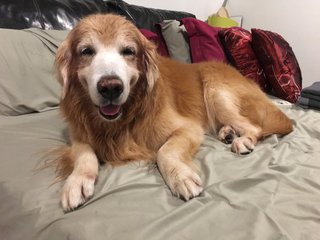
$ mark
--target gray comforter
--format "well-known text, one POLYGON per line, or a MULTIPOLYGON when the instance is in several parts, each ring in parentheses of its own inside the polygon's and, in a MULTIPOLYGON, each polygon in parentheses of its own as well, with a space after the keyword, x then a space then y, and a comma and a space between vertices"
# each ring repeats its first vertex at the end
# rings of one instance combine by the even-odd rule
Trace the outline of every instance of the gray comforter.
POLYGON ((0 116, 0 240, 35 239, 53 240, 72 239, 118 239, 145 239, 152 240, 175 239, 241 239, 246 240, 255 239, 259 240, 284 239, 320 239, 320 112, 287 107, 283 109, 294 122, 294 132, 282 138, 274 135, 258 144, 254 152, 246 156, 239 156, 231 152, 229 146, 218 141, 211 136, 207 136, 194 160, 201 167, 204 190, 201 196, 186 202, 173 196, 155 167, 138 162, 119 167, 101 166, 94 197, 82 207, 75 211, 65 214, 59 204, 61 183, 51 185, 54 177, 54 169, 49 168, 39 171, 33 169, 44 161, 43 153, 53 147, 67 143, 67 131, 57 109, 18 116, 0 116))

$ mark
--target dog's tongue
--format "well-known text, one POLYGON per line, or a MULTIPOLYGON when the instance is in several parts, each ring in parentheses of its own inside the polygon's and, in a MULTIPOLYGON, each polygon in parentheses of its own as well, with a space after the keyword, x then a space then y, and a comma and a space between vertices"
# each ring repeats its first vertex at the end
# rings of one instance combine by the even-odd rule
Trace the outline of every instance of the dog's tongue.
POLYGON ((105 115, 109 116, 113 116, 119 113, 120 110, 120 106, 118 105, 108 104, 110 105, 107 105, 100 107, 100 111, 105 115))

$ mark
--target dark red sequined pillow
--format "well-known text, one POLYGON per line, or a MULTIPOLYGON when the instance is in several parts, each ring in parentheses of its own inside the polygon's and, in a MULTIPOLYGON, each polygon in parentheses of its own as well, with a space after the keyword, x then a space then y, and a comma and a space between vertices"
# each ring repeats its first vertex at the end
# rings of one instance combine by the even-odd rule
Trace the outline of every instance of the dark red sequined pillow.
POLYGON ((220 28, 213 27, 202 21, 194 18, 183 18, 182 21, 186 29, 189 39, 191 52, 192 62, 194 63, 212 60, 215 60, 227 62, 227 58, 226 57, 221 43, 218 35, 220 28))
POLYGON ((260 87, 263 91, 267 92, 270 90, 270 86, 265 76, 262 68, 251 46, 251 33, 243 28, 237 27, 222 29, 219 33, 220 39, 223 45, 226 54, 228 59, 232 65, 238 69, 243 75, 254 80, 260 87))
POLYGON ((158 34, 146 29, 139 29, 142 34, 149 40, 156 44, 157 48, 157 52, 161 55, 167 57, 169 56, 168 50, 164 40, 161 38, 163 37, 158 35, 158 34))
POLYGON ((292 49, 286 40, 281 36, 273 32, 257 29, 252 29, 252 46, 255 53, 261 65, 268 80, 271 85, 276 96, 290 102, 295 103, 298 99, 301 93, 302 81, 301 71, 299 65, 292 49))

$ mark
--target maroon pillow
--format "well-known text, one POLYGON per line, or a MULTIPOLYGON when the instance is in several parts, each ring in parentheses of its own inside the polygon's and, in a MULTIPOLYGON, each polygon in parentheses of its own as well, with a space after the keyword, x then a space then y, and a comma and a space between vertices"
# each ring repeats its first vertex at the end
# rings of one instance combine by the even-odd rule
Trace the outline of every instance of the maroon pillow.
POLYGON ((257 29, 252 29, 252 46, 269 82, 271 85, 276 96, 280 98, 284 99, 290 102, 295 103, 298 99, 301 93, 302 81, 301 71, 299 65, 292 49, 288 43, 283 37, 278 34, 268 31, 257 29))
POLYGON ((167 57, 169 56, 168 50, 166 45, 162 37, 155 33, 149 30, 145 29, 139 29, 142 34, 149 40, 156 44, 157 48, 157 52, 161 55, 167 57))
POLYGON ((192 60, 195 63, 204 61, 215 60, 223 61, 227 62, 225 54, 218 35, 220 28, 210 26, 206 23, 202 21, 192 18, 183 18, 182 21, 186 29, 189 38, 192 60))
POLYGON ((221 29, 219 33, 220 39, 224 48, 226 54, 231 64, 235 67, 245 76, 254 80, 260 87, 263 91, 268 92, 270 91, 270 86, 264 74, 262 67, 259 62, 251 46, 251 33, 243 28, 236 27, 221 29))

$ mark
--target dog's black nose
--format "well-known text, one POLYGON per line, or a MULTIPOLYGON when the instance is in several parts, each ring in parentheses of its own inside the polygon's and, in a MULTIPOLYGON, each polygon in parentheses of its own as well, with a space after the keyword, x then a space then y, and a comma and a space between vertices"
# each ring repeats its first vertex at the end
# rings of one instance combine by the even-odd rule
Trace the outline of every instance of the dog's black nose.
POLYGON ((109 76, 105 77, 102 77, 99 81, 97 85, 97 89, 100 94, 106 99, 111 101, 116 99, 120 96, 124 89, 122 81, 117 77, 113 76, 109 76))

